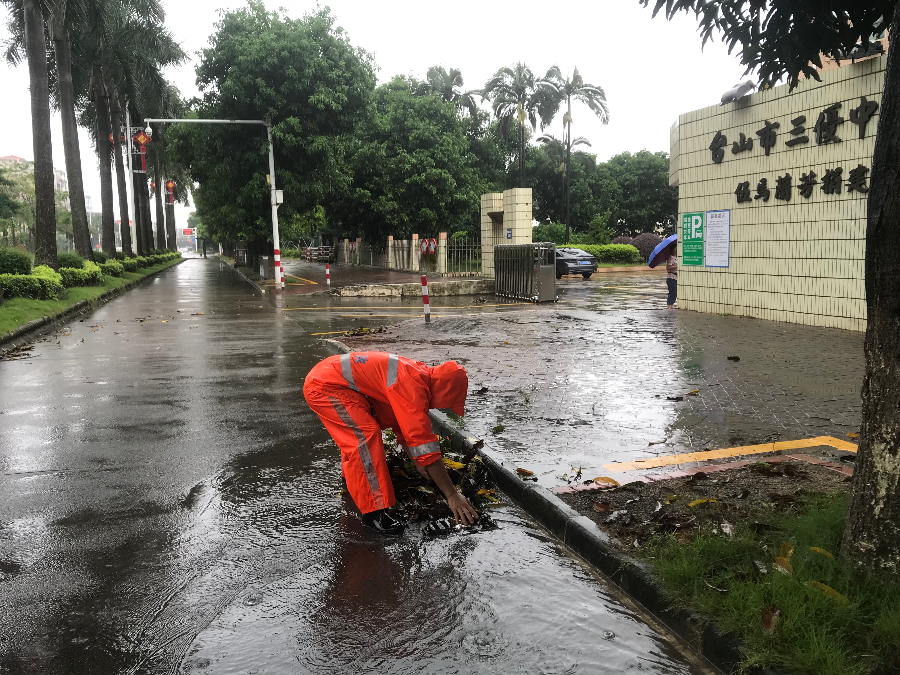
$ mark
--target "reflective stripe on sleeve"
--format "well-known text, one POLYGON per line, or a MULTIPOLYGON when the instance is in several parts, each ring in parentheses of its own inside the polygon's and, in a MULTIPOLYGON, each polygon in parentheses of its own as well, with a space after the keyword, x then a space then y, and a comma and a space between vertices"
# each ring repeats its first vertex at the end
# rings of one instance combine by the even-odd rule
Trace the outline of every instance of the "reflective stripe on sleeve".
POLYGON ((397 382, 398 368, 398 356, 394 354, 389 354, 388 359, 386 382, 386 387, 389 388, 397 382))
POLYGON ((437 441, 433 441, 417 446, 409 448, 409 452, 412 457, 420 457, 437 452, 440 452, 440 443, 437 441))
POLYGON ((340 359, 342 375, 348 384, 351 390, 358 392, 360 391, 355 384, 352 371, 351 356, 350 354, 342 354, 340 359))
POLYGON ((337 398, 329 397, 332 405, 343 423, 352 430, 358 441, 358 450, 363 468, 367 478, 377 509, 385 509, 384 500, 365 435, 352 418, 344 405, 337 398))

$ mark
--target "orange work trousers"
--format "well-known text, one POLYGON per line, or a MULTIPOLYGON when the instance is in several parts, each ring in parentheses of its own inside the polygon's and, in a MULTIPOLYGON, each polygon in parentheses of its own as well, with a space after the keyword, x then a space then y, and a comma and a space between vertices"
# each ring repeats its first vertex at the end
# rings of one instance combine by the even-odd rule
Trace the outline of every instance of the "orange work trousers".
POLYGON ((370 403, 365 396, 348 388, 307 378, 304 384, 304 396, 311 409, 317 414, 340 449, 342 470, 350 495, 361 512, 366 513, 392 507, 396 502, 382 438, 382 429, 372 413, 370 403))

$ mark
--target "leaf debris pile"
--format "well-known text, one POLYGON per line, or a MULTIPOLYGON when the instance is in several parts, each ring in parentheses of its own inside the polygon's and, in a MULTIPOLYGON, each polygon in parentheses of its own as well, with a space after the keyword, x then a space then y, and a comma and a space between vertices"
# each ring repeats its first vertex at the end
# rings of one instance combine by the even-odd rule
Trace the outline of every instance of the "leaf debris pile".
POLYGON ((421 475, 413 463, 397 443, 395 436, 389 431, 385 431, 384 438, 387 461, 397 499, 396 510, 411 523, 421 524, 425 535, 437 536, 451 533, 458 530, 481 531, 492 530, 498 527, 488 511, 492 508, 504 505, 491 473, 477 449, 466 454, 457 453, 450 449, 450 439, 441 437, 443 459, 447 472, 455 486, 467 497, 480 517, 475 525, 464 527, 455 524, 452 513, 443 495, 433 482, 421 475))

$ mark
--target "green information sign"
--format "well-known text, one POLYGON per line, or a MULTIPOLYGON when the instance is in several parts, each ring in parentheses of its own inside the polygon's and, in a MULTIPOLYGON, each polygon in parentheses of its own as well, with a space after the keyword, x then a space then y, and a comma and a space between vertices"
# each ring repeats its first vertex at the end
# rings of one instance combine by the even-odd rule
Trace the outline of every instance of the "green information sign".
POLYGON ((682 223, 682 265, 689 266, 702 266, 704 263, 704 219, 705 215, 702 211, 698 213, 684 213, 682 223))

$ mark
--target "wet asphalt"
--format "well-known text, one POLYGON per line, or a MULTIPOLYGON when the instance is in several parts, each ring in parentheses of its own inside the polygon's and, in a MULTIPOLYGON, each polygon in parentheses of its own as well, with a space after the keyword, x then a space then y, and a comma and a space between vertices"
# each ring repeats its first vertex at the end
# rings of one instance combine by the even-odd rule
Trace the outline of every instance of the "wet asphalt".
MULTIPOLYGON (((0 673, 616 673, 632 669, 650 673, 703 673, 514 506, 496 509, 499 531, 426 540, 415 527, 397 539, 381 538, 364 529, 353 506, 341 494, 338 450, 302 400, 302 380, 312 365, 328 354, 317 335, 386 319, 384 304, 361 303, 362 310, 285 311, 285 298, 261 294, 214 258, 189 260, 39 341, 31 358, 0 364, 0 673)), ((517 311, 514 307, 461 309, 457 312, 517 311)), ((309 295, 306 306, 331 302, 309 295)))

